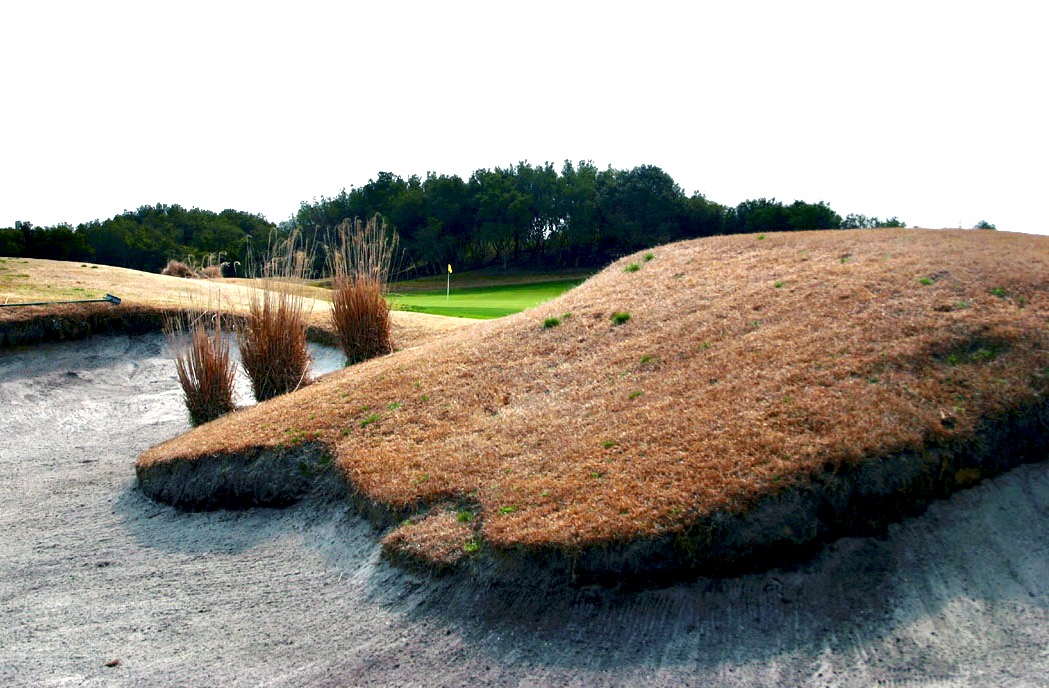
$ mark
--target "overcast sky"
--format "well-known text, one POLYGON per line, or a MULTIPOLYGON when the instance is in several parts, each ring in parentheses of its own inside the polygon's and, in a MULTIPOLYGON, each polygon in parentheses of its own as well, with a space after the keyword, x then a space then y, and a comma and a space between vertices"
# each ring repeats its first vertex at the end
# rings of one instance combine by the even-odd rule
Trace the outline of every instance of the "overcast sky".
POLYGON ((234 207, 279 222, 293 216, 300 203, 365 184, 383 170, 406 177, 431 171, 468 177, 476 168, 589 160, 601 168, 659 165, 686 191, 729 206, 758 197, 828 203, 839 213, 898 217, 913 227, 969 227, 983 219, 1004 230, 1049 234, 1046 70, 1049 50, 1040 13, 1033 2, 840 2, 538 2, 314 2, 2 1, 0 80, 0 228, 25 219, 39 226, 104 219, 146 204, 166 203, 217 211, 234 207))

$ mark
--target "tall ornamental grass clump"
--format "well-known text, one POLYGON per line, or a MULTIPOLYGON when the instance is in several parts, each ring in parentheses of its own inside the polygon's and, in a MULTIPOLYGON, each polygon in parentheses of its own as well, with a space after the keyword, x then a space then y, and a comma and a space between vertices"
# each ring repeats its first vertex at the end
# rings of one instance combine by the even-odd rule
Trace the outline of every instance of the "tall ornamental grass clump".
POLYGON ((211 421, 235 409, 234 396, 234 384, 235 366, 230 356, 230 344, 224 326, 224 318, 220 310, 193 315, 188 314, 169 318, 166 328, 175 356, 176 373, 192 423, 198 425, 211 421))
POLYGON ((333 304, 330 321, 337 334, 348 365, 393 352, 390 310, 386 297, 392 262, 398 241, 396 233, 386 231, 385 224, 377 214, 365 223, 360 220, 345 221, 339 225, 332 249, 329 254, 329 268, 332 275, 333 304))
POLYGON ((292 391, 309 383, 308 371, 310 362, 306 334, 311 301, 305 298, 297 288, 304 280, 311 264, 309 253, 297 247, 297 236, 293 235, 271 252, 263 264, 261 277, 257 278, 249 296, 248 316, 237 334, 242 365, 250 380, 256 401, 260 402, 292 391))

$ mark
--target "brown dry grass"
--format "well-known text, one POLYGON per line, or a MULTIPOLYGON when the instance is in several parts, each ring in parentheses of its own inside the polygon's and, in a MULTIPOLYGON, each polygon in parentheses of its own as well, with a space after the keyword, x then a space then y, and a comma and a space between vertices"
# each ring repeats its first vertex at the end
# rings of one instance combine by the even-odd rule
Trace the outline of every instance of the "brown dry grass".
MULTIPOLYGON (((109 292, 122 298, 121 310, 154 310, 162 313, 175 312, 219 299, 226 313, 235 316, 246 316, 254 292, 251 280, 191 280, 115 267, 86 263, 20 258, 0 258, 0 304, 100 298, 109 292)), ((393 336, 401 348, 416 346, 448 332, 475 325, 475 321, 416 313, 393 312, 392 317, 393 336)), ((55 315, 76 319, 85 308, 77 306, 0 308, 0 325, 55 315)), ((298 287, 297 293, 312 301, 309 318, 310 329, 330 331, 330 290, 298 287)), ((109 305, 94 306, 88 303, 88 310, 111 309, 109 305)))
MULTIPOLYGON (((677 533, 715 511, 743 512, 762 495, 774 494, 829 471, 933 444, 944 448, 976 442, 985 421, 1042 406, 1049 387, 1049 238, 991 232, 911 230, 863 230, 721 237, 659 247, 650 262, 630 255, 562 297, 522 314, 478 325, 460 335, 356 366, 286 398, 233 414, 143 453, 139 466, 279 445, 294 434, 329 445, 346 477, 368 498, 394 507, 469 503, 478 512, 472 527, 487 545, 576 547, 677 533), (631 313, 631 320, 616 327, 609 318, 615 312, 631 313), (544 319, 557 316, 563 323, 544 329, 544 319), (643 267, 634 273, 623 268, 634 261, 643 267)), ((460 538, 460 529, 434 526, 419 545, 401 530, 390 536, 440 556, 459 543, 434 543, 434 532, 460 538)))
POLYGON ((385 286, 380 282, 367 276, 343 276, 335 278, 333 285, 332 323, 348 363, 356 363, 390 353, 394 347, 391 335, 391 311, 385 296, 385 286))
POLYGON ((238 329, 238 340, 242 364, 251 381, 255 400, 262 401, 293 391, 309 383, 308 372, 310 360, 307 344, 308 311, 309 302, 301 296, 279 289, 280 285, 264 280, 250 298, 248 315, 242 327, 238 329))
POLYGON ((225 333, 223 314, 219 311, 184 318, 175 316, 170 319, 167 329, 175 352, 176 373, 192 423, 198 425, 208 422, 230 412, 235 408, 234 397, 235 366, 230 358, 230 345, 225 333))
POLYGON ((356 363, 390 353, 393 349, 389 304, 386 300, 388 279, 398 240, 397 233, 388 231, 380 216, 375 214, 369 221, 345 221, 338 227, 333 249, 327 258, 332 279, 332 325, 337 334, 348 363, 356 363))

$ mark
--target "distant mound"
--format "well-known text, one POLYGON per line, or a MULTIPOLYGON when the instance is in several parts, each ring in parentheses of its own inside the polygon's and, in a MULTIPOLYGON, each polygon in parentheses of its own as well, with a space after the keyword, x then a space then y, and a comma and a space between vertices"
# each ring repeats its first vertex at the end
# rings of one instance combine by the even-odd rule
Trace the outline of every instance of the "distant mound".
MULTIPOLYGON (((245 314, 253 292, 251 279, 187 279, 117 267, 76 262, 25 258, 0 258, 0 304, 43 303, 39 306, 0 306, 0 349, 49 341, 78 339, 95 334, 155 331, 163 327, 166 316, 176 312, 221 306, 227 313, 245 314), (53 303, 74 300, 99 300, 109 292, 121 298, 119 308, 107 303, 53 303)), ((395 345, 403 348, 414 346, 446 332, 473 324, 457 319, 418 313, 393 312, 395 345)), ((330 291, 300 286, 299 290, 309 301, 310 338, 329 344, 337 343, 330 324, 330 291)))
POLYGON ((1049 238, 984 231, 860 230, 718 237, 663 246, 624 258, 563 296, 534 309, 339 372, 300 392, 223 418, 143 453, 137 465, 141 487, 153 497, 192 508, 287 502, 315 489, 334 464, 360 506, 396 525, 384 537, 385 552, 397 559, 451 567, 545 568, 579 574, 648 576, 771 561, 771 557, 843 533, 867 532, 940 496, 1026 460, 1044 459, 1049 445, 1049 238))

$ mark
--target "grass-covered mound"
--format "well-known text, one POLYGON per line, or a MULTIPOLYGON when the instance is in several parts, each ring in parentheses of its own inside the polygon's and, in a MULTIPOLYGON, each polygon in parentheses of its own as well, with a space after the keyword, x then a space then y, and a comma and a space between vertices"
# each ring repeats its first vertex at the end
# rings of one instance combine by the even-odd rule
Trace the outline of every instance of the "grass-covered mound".
POLYGON ((213 422, 143 453, 138 462, 139 481, 148 494, 191 507, 254 501, 251 490, 286 496, 267 474, 295 475, 296 490, 331 463, 353 487, 359 502, 402 521, 385 536, 386 552, 396 557, 449 565, 533 561, 598 573, 645 572, 724 564, 883 523, 931 498, 1025 460, 1045 457, 1049 416, 1049 238, 978 231, 864 230, 721 237, 669 245, 624 258, 562 297, 537 308, 337 373, 302 391, 213 422), (192 490, 176 482, 196 474, 192 490))

